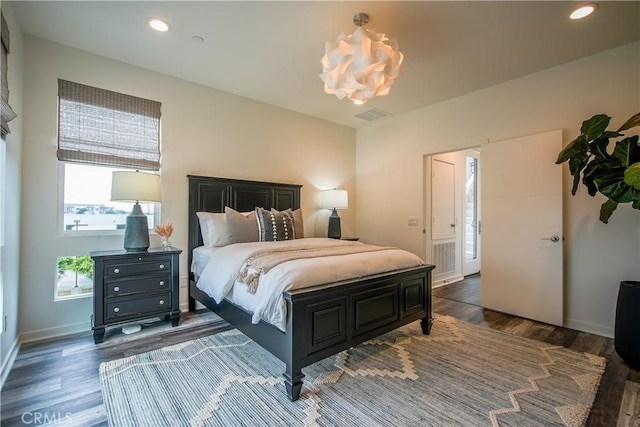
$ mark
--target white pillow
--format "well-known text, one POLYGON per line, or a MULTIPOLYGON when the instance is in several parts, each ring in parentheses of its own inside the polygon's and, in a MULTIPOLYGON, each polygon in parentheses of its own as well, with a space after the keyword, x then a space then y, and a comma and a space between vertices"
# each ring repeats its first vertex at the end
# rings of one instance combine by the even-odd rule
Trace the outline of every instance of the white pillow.
MULTIPOLYGON (((227 217, 225 213, 200 212, 196 212, 198 217, 204 246, 215 247, 225 246, 234 243, 232 232, 227 221, 227 217)), ((239 213, 245 216, 252 215, 253 211, 239 213)))
POLYGON ((225 213, 197 212, 204 245, 210 247, 227 246, 231 241, 231 237, 228 228, 225 213))

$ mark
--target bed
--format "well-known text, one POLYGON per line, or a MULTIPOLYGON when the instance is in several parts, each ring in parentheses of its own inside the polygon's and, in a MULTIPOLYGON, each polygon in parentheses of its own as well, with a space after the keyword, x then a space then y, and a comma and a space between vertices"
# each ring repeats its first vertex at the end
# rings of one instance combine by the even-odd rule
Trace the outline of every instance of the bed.
MULTIPOLYGON (((197 286, 197 275, 190 272, 189 297, 189 311, 196 310, 196 300, 217 314, 283 362, 285 366, 284 379, 287 395, 292 402, 299 398, 303 383, 302 368, 358 344, 409 323, 420 320, 423 333, 429 334, 432 322, 431 301, 431 272, 435 266, 422 264, 417 266, 298 289, 283 291, 282 296, 284 301, 286 317, 283 328, 262 320, 254 324, 251 313, 225 298, 218 302, 197 286)), ((223 213, 226 206, 238 211, 251 211, 258 207, 280 211, 300 208, 300 185, 188 175, 189 193, 188 261, 190 270, 194 259, 194 249, 204 246, 197 212, 223 213)))

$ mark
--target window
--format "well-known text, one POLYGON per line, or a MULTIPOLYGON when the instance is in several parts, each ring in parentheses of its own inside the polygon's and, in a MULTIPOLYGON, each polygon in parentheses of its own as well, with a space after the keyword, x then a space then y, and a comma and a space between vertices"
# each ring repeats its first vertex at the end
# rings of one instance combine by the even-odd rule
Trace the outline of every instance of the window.
MULTIPOLYGON (((73 232, 124 229, 125 219, 132 209, 132 203, 116 203, 110 201, 112 172, 116 170, 135 169, 158 171, 160 167, 159 135, 160 103, 153 101, 59 79, 58 84, 59 117, 58 148, 57 152, 58 160, 63 161, 61 173, 62 191, 61 221, 62 232, 73 232)), ((157 221, 158 204, 140 204, 148 217, 150 229, 157 221)))
MULTIPOLYGON (((62 225, 63 231, 73 233, 85 231, 110 230, 124 230, 127 215, 132 211, 133 203, 110 202, 112 172, 123 169, 71 163, 63 163, 62 170, 64 186, 62 197, 63 202, 62 211, 62 225)), ((139 203, 149 222, 149 228, 153 228, 158 222, 160 204, 154 203, 139 203)))
MULTIPOLYGON (((112 174, 118 170, 143 170, 157 172, 160 168, 160 103, 145 99, 58 79, 58 144, 57 157, 60 162, 59 175, 59 224, 63 234, 78 234, 103 230, 124 231, 127 215, 132 211, 133 203, 119 203, 110 201, 112 174)), ((57 277, 54 300, 59 300, 93 295, 93 262, 87 254, 59 257, 57 261, 57 277)), ((158 204, 140 203, 141 208, 147 216, 150 229, 158 222, 158 204)))
POLYGON ((1 101, 0 106, 1 111, 0 130, 1 136, 3 137, 10 132, 8 122, 16 118, 16 113, 14 112, 9 104, 8 66, 8 55, 10 51, 9 47, 10 43, 10 35, 8 27, 4 17, 0 12, 0 17, 1 23, 0 27, 1 39, 1 45, 0 49, 1 57, 1 74, 0 72, 1 80, 0 97, 1 101))
POLYGON ((59 257, 57 261, 57 282, 55 300, 66 299, 73 297, 93 295, 93 262, 90 256, 68 256, 66 257, 59 257))

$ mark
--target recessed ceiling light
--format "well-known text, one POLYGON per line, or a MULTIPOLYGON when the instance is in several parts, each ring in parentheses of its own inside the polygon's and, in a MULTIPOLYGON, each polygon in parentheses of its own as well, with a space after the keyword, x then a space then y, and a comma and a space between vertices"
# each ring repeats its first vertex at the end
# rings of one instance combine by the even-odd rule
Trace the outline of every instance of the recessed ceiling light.
POLYGON ((591 14, 598 8, 598 4, 594 3, 590 4, 583 5, 574 10, 570 15, 570 18, 574 20, 581 19, 591 14))
POLYGON ((165 20, 161 18, 153 17, 147 19, 148 25, 153 29, 160 32, 165 32, 169 30, 170 28, 170 24, 165 20))

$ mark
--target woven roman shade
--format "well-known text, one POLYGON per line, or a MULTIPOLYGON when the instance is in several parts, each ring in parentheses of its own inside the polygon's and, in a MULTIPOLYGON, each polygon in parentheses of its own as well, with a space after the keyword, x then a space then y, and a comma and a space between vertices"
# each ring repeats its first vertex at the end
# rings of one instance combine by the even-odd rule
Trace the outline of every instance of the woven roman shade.
POLYGON ((59 118, 58 143, 57 155, 59 160, 80 163, 156 171, 160 169, 160 115, 161 103, 154 101, 58 79, 59 118))
POLYGON ((2 136, 3 136, 11 132, 7 123, 17 117, 15 112, 14 112, 9 104, 8 70, 8 59, 10 40, 9 30, 3 14, 0 13, 0 18, 1 22, 0 26, 1 40, 1 61, 1 76, 0 97, 1 101, 0 106, 1 111, 0 128, 2 136))

